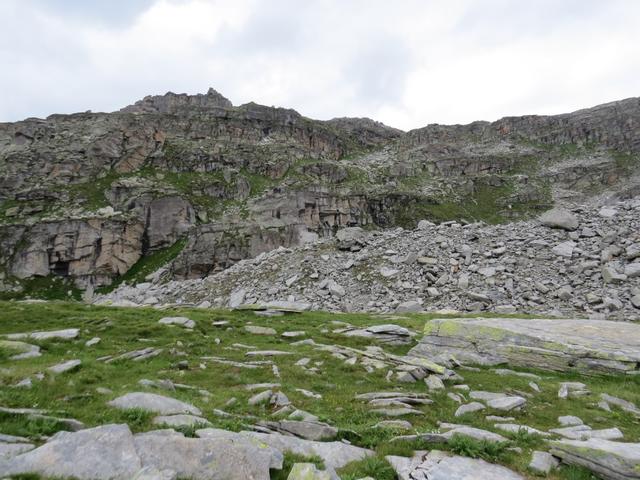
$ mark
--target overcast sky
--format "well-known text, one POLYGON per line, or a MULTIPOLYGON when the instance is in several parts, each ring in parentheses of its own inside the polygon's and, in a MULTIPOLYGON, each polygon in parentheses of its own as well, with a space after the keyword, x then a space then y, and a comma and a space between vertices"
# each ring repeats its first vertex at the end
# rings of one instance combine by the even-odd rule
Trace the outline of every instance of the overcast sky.
POLYGON ((114 111, 149 94, 205 92, 211 86, 238 105, 249 101, 292 108, 309 117, 323 119, 339 116, 367 116, 405 130, 433 123, 465 123, 475 120, 494 120, 506 115, 560 113, 640 94, 640 0, 183 0, 0 0, 0 121, 13 121, 29 117, 89 110, 114 111))

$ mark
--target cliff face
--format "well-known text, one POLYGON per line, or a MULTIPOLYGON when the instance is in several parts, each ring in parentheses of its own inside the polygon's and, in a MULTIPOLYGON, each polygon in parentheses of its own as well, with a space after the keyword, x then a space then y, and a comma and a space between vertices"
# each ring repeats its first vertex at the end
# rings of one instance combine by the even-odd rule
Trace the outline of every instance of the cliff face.
POLYGON ((321 236, 329 236, 343 226, 389 227, 414 225, 419 219, 446 220, 457 218, 495 222, 517 218, 567 198, 583 201, 607 195, 631 196, 637 193, 640 149, 640 99, 630 99, 564 115, 511 117, 492 123, 478 122, 462 126, 433 125, 405 133, 369 119, 340 118, 328 121, 309 120, 293 110, 249 104, 236 107, 212 88, 205 95, 153 95, 115 113, 82 113, 0 124, 0 283, 4 290, 20 290, 22 281, 36 276, 69 278, 79 286, 106 286, 137 264, 185 239, 183 248, 166 272, 177 278, 195 278, 227 267, 240 260, 280 246, 297 245, 321 236))

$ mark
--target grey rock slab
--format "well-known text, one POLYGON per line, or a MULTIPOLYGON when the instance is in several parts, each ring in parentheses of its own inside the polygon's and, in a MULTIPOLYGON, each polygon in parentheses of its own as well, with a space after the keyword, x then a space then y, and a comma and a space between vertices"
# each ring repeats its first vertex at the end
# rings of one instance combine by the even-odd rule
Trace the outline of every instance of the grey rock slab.
POLYGON ((563 208, 554 208, 547 211, 538 217, 541 224, 552 228, 556 228, 571 231, 576 230, 580 224, 578 218, 569 211, 563 208))
POLYGON ((505 467, 489 463, 483 460, 457 456, 453 456, 443 452, 431 451, 426 457, 424 462, 417 466, 411 475, 411 479, 430 480, 478 480, 482 479, 501 480, 524 480, 524 477, 505 467))
POLYGON ((516 396, 504 396, 506 397, 496 398, 487 401, 487 406, 495 410, 508 411, 518 408, 526 404, 526 399, 522 397, 516 396))
POLYGON ((407 421, 403 420, 384 420, 374 425, 374 427, 379 428, 385 428, 403 430, 411 430, 413 427, 411 423, 407 421))
POLYGON ((156 425, 165 425, 171 427, 179 427, 206 426, 210 426, 211 424, 208 420, 202 417, 184 414, 178 414, 176 415, 169 415, 157 416, 153 419, 152 423, 156 425))
POLYGON ((5 340, 0 340, 0 348, 8 351, 12 355, 8 358, 11 360, 18 360, 38 357, 42 355, 40 352, 40 347, 38 346, 19 341, 5 340))
POLYGON ((177 480, 177 472, 173 470, 169 469, 165 470, 159 470, 154 467, 143 467, 133 478, 133 480, 177 480))
POLYGON ((75 432, 59 432, 43 445, 35 449, 4 461, 0 459, 0 470, 5 475, 13 475, 29 473, 39 474, 46 477, 76 478, 80 480, 130 480, 142 467, 131 432, 127 425, 106 425, 75 432))
POLYGON ((0 442, 0 459, 14 457, 18 455, 29 451, 34 449, 35 445, 28 443, 19 443, 15 442, 11 443, 4 443, 0 442))
POLYGON ((316 467, 314 463, 295 463, 292 468, 286 480, 339 480, 339 478, 333 469, 321 470, 316 467))
POLYGON ((446 387, 445 386, 442 380, 437 376, 432 374, 433 375, 430 375, 424 380, 427 387, 429 391, 433 391, 442 390, 446 387))
POLYGON ((625 411, 633 414, 640 417, 640 409, 633 403, 629 401, 605 393, 601 393, 601 400, 606 402, 610 405, 613 405, 625 411))
POLYGON ((410 355, 426 358, 440 363, 449 361, 454 358, 461 362, 494 365, 507 363, 514 366, 561 371, 577 371, 585 374, 638 372, 640 363, 640 324, 599 320, 558 319, 479 318, 469 319, 433 319, 425 325, 425 334, 421 342, 410 351, 410 355))
POLYGON ((559 461, 553 456, 549 452, 535 451, 532 454, 532 458, 529 464, 529 468, 536 473, 543 474, 548 474, 559 466, 559 461))
POLYGON ((24 437, 9 435, 0 433, 0 443, 28 443, 29 439, 24 437))
POLYGON ((188 329, 192 329, 196 326, 196 322, 186 317, 164 317, 157 322, 165 325, 176 325, 181 326, 188 329))
POLYGON ((628 443, 592 438, 585 441, 573 440, 563 440, 551 442, 550 454, 560 458, 564 463, 582 466, 592 471, 606 480, 627 480, 640 478, 640 443, 628 443))
POLYGON ((385 416, 392 417, 411 415, 425 415, 422 411, 412 408, 406 407, 401 406, 397 408, 380 408, 372 409, 370 412, 385 416))
POLYGON ((248 384, 243 387, 247 390, 250 391, 269 389, 279 388, 281 385, 280 383, 257 383, 255 384, 248 384))
POLYGON ((334 439, 338 433, 338 429, 325 423, 316 421, 305 421, 284 420, 276 422, 266 421, 257 422, 258 426, 266 428, 274 432, 290 435, 308 440, 313 440, 317 441, 334 439))
POLYGON ((397 398, 402 397, 409 398, 428 399, 428 395, 426 394, 415 393, 399 391, 391 391, 387 392, 372 392, 359 394, 354 397, 358 400, 369 400, 391 398, 397 398))
POLYGON ((507 397, 507 394, 503 393, 496 392, 478 391, 471 391, 469 394, 470 398, 477 400, 486 401, 499 399, 507 397))
POLYGON ((265 327, 250 325, 246 325, 243 329, 249 333, 257 335, 276 335, 277 331, 274 329, 269 327, 265 327))
POLYGON ((275 469, 281 469, 283 464, 283 452, 271 447, 257 438, 247 434, 249 432, 236 432, 215 428, 207 428, 205 429, 200 429, 195 432, 197 437, 208 439, 220 439, 228 441, 232 443, 246 443, 251 446, 254 446, 262 450, 266 450, 270 456, 270 468, 275 469))
POLYGON ((478 402, 472 402, 467 404, 461 405, 456 411, 454 415, 457 417, 462 416, 466 414, 476 412, 487 408, 482 404, 478 402))
POLYGON ((256 405, 269 402, 273 394, 273 390, 268 390, 261 392, 254 395, 248 399, 248 404, 251 405, 256 405))
POLYGON ((80 330, 77 328, 73 328, 69 329, 65 329, 52 331, 43 331, 11 334, 5 335, 10 340, 19 340, 23 339, 42 340, 60 339, 65 340, 75 339, 79 336, 80 330))
POLYGON ((296 454, 307 456, 312 456, 316 455, 322 458, 326 466, 330 467, 334 469, 339 469, 351 462, 363 459, 374 455, 374 451, 336 441, 330 442, 320 442, 301 439, 294 437, 287 436, 276 433, 268 434, 256 432, 242 432, 259 440, 271 447, 281 452, 290 452, 296 454))
POLYGON ((559 416, 558 419, 558 423, 563 426, 571 426, 582 425, 584 422, 578 417, 570 415, 565 415, 567 416, 559 416))
POLYGON ((109 402, 108 405, 122 410, 139 409, 162 415, 189 414, 199 416, 202 414, 198 408, 192 405, 173 398, 152 393, 140 392, 128 393, 109 402))
POLYGON ((512 433, 516 433, 523 431, 529 434, 533 435, 537 435, 545 437, 549 437, 549 433, 541 431, 532 427, 524 425, 508 423, 499 423, 494 425, 494 428, 507 432, 512 433))
POLYGON ((291 355, 294 353, 290 352, 277 350, 260 350, 256 351, 252 351, 246 352, 245 356, 252 357, 258 356, 261 357, 282 356, 291 355))
POLYGON ((559 244, 552 248, 553 253, 559 256, 568 258, 572 258, 574 250, 576 246, 576 243, 572 241, 567 241, 559 244))
POLYGON ((192 480, 244 480, 248 479, 263 480, 269 480, 269 469, 272 464, 272 457, 270 449, 262 449, 246 440, 236 441, 225 438, 187 438, 180 434, 163 431, 138 434, 134 436, 135 448, 143 466, 153 467, 159 470, 174 470, 179 478, 188 478, 192 480))
POLYGON ((82 362, 76 359, 75 360, 71 360, 55 365, 46 369, 53 374, 59 374, 71 371, 79 368, 82 362))

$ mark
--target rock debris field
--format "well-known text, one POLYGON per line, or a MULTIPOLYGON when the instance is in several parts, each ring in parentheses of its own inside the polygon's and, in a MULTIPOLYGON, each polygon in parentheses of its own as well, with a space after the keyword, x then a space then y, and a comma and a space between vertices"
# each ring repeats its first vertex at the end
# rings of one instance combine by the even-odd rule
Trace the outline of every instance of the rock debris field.
POLYGON ((339 230, 334 239, 292 249, 280 248, 240 262, 228 269, 197 280, 164 281, 163 270, 149 276, 146 282, 133 286, 123 285, 110 294, 97 298, 98 303, 130 306, 176 304, 210 307, 253 308, 275 304, 300 310, 388 312, 452 311, 469 312, 523 313, 603 319, 638 320, 640 316, 640 201, 632 200, 605 207, 579 206, 552 209, 533 220, 503 225, 467 224, 447 222, 436 225, 422 220, 414 231, 400 229, 368 232, 356 227, 339 230))

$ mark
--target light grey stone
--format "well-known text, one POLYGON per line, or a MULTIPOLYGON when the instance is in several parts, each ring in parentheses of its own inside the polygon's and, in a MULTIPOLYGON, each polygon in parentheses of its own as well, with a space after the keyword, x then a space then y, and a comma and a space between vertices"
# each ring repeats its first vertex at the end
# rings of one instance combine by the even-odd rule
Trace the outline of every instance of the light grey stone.
POLYGON ((470 413, 476 412, 487 408, 482 404, 478 402, 472 402, 467 404, 460 406, 456 411, 454 415, 457 417, 470 413))
POLYGON ((629 322, 615 322, 599 320, 550 319, 484 318, 458 319, 435 319, 428 322, 425 328, 425 334, 420 343, 408 353, 412 356, 422 357, 443 364, 454 358, 461 362, 495 365, 505 363, 515 366, 563 371, 573 370, 589 375, 599 373, 624 373, 637 371, 640 363, 640 325, 629 322), (514 344, 518 345, 517 349, 512 348, 514 344))
POLYGON ((188 329, 193 329, 196 325, 194 321, 186 317, 164 317, 157 322, 165 325, 176 325, 181 326, 188 329))
POLYGON ((275 335, 278 333, 275 329, 267 327, 256 326, 252 325, 245 325, 244 330, 250 333, 258 335, 275 335))
POLYGON ((487 401, 487 407, 497 410, 505 411, 509 411, 518 408, 522 406, 526 403, 526 399, 522 397, 516 396, 504 396, 506 397, 496 398, 487 401))
POLYGON ((151 393, 141 392, 128 393, 109 402, 108 405, 122 410, 139 409, 162 415, 189 414, 199 416, 202 414, 198 408, 192 405, 173 398, 151 393))
POLYGON ((46 370, 54 374, 59 374, 71 371, 79 368, 82 362, 76 359, 75 360, 71 360, 52 366, 46 370))
POLYGON ((4 461, 0 460, 0 470, 5 475, 14 475, 22 473, 33 473, 51 477, 73 477, 79 480, 130 480, 143 466, 137 453, 132 434, 127 425, 105 425, 76 432, 59 432, 43 445, 35 449, 4 461))
POLYGON ((538 219, 544 225, 553 228, 557 228, 572 231, 577 229, 579 225, 579 221, 577 217, 567 210, 563 208, 554 208, 543 213, 538 219))
POLYGON ((171 427, 190 427, 200 425, 202 427, 211 425, 211 423, 206 419, 202 417, 192 415, 180 414, 175 415, 169 415, 157 416, 153 419, 152 423, 156 425, 165 425, 171 427))
POLYGON ((639 472, 640 468, 640 443, 625 443, 593 438, 584 441, 574 440, 563 440, 551 442, 551 454, 562 459, 563 463, 578 465, 589 469, 606 480, 624 480, 640 478, 639 472))
POLYGON ((532 458, 529 467, 532 471, 542 474, 548 474, 559 466, 559 462, 557 459, 547 452, 537 451, 532 452, 532 458))

